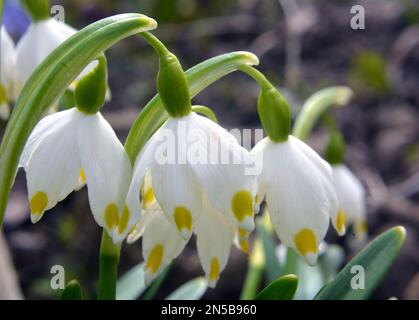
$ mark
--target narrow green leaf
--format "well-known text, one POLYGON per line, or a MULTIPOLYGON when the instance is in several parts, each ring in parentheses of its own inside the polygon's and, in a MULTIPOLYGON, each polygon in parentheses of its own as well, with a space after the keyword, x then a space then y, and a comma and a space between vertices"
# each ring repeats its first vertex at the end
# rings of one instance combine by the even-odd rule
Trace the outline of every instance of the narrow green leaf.
POLYGON ((70 84, 90 62, 115 43, 127 37, 156 27, 156 22, 152 19, 140 14, 124 14, 110 17, 91 24, 71 37, 50 54, 35 71, 27 82, 16 104, 6 129, 0 148, 0 226, 2 222, 10 190, 16 174, 18 162, 25 143, 30 133, 43 114, 63 93, 70 84))
POLYGON ((60 299, 63 300, 82 300, 82 291, 81 286, 78 280, 74 279, 69 282, 62 293, 60 299))
POLYGON ((154 299, 167 276, 170 270, 171 266, 172 265, 169 265, 163 270, 157 278, 155 278, 150 286, 147 291, 142 298, 144 300, 150 300, 154 299))
POLYGON ((256 300, 292 300, 294 296, 297 289, 298 283, 298 277, 292 274, 290 274, 279 278, 271 283, 265 288, 256 296, 256 300))
POLYGON ((144 281, 144 262, 134 267, 126 273, 118 280, 116 290, 116 300, 134 300, 138 298, 147 288, 144 281))
POLYGON ((256 225, 257 235, 262 241, 265 258, 265 264, 268 281, 271 282, 278 278, 282 274, 282 269, 279 263, 276 250, 276 245, 273 240, 272 235, 266 228, 263 222, 258 221, 256 225))
POLYGON ((199 300, 204 294, 207 288, 207 280, 203 277, 198 277, 184 284, 178 288, 167 297, 166 300, 199 300))
POLYGON ((336 86, 334 87, 328 87, 318 91, 308 98, 304 104, 300 112, 296 118, 293 130, 293 135, 299 139, 304 140, 307 138, 319 117, 330 107, 339 106, 344 106, 349 102, 353 95, 353 91, 349 87, 341 86, 336 86))
POLYGON ((381 281, 393 263, 399 252, 405 240, 405 228, 398 226, 387 231, 376 238, 349 262, 338 274, 334 280, 322 288, 315 298, 317 300, 363 300, 368 298, 381 281), (351 285, 356 279, 356 275, 363 276, 359 271, 362 267, 364 271, 364 288, 353 289, 351 285))
MULTIPOLYGON (((250 52, 233 52, 214 57, 210 59, 206 60, 186 71, 187 78, 191 97, 195 96, 204 89, 217 80, 230 73, 238 70, 241 65, 258 65, 258 58, 250 52)), ((167 119, 168 115, 164 108, 159 95, 156 95, 144 108, 133 124, 125 144, 125 148, 129 156, 133 164, 139 152, 144 145, 159 126, 167 119)))

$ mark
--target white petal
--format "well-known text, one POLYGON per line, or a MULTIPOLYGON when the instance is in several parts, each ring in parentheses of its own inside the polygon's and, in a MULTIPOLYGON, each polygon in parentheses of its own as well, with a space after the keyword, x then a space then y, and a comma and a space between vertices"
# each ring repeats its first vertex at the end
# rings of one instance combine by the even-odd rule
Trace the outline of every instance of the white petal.
POLYGON ((170 222, 175 226, 182 235, 184 239, 188 239, 192 232, 194 222, 202 209, 201 198, 202 191, 200 189, 193 172, 190 167, 186 162, 186 140, 182 131, 185 133, 189 125, 188 120, 188 116, 180 120, 170 118, 153 136, 150 144, 147 148, 147 155, 141 156, 147 159, 142 162, 150 162, 152 188, 156 198, 170 222), (185 161, 179 160, 183 157, 185 161))
POLYGON ((161 209, 155 209, 147 219, 144 232, 142 248, 144 260, 146 261, 145 270, 145 280, 148 284, 174 259, 181 253, 186 244, 188 239, 185 241, 176 229, 166 218, 161 209))
POLYGON ((204 207, 200 218, 197 222, 196 229, 195 231, 197 236, 197 248, 199 257, 207 278, 209 286, 214 288, 219 278, 220 273, 223 271, 227 263, 230 253, 231 246, 234 238, 234 230, 225 216, 216 210, 210 203, 208 199, 204 199, 204 207))
MULTIPOLYGON (((133 173, 128 192, 125 202, 126 202, 126 205, 131 213, 132 218, 129 224, 133 226, 137 224, 141 218, 141 210, 142 212, 140 201, 141 192, 141 188, 144 182, 144 178, 147 171, 149 176, 148 179, 148 184, 151 183, 151 175, 150 166, 154 159, 155 152, 156 146, 158 142, 156 137, 160 131, 160 128, 149 140, 142 149, 140 153, 137 157, 134 167, 133 173)), ((153 194, 154 197, 154 191, 153 194)))
POLYGON ((26 168, 29 160, 32 153, 39 145, 43 140, 51 135, 55 135, 59 131, 60 131, 74 121, 76 124, 79 120, 76 119, 79 115, 75 108, 71 109, 55 113, 47 116, 40 121, 38 123, 33 130, 30 135, 27 141, 19 161, 19 167, 23 167, 26 168))
POLYGON ((123 147, 112 128, 100 113, 93 115, 84 115, 80 126, 78 139, 80 152, 81 163, 85 173, 87 183, 90 207, 97 223, 108 231, 111 236, 114 235, 114 241, 121 240, 119 236, 128 233, 129 229, 128 223, 132 221, 129 217, 131 213, 125 205, 125 199, 131 177, 131 165, 127 155, 123 147))
MULTIPOLYGON (((16 49, 16 62, 14 86, 14 94, 16 100, 25 83, 36 68, 50 53, 71 36, 77 32, 77 30, 61 22, 59 22, 55 19, 51 18, 39 22, 35 22, 30 25, 26 33, 25 33, 17 44, 16 49)), ((89 69, 93 65, 89 65, 85 70, 89 69)))
POLYGON ((0 84, 3 88, 8 101, 11 101, 12 97, 13 74, 13 70, 15 62, 15 50, 14 46, 13 41, 7 32, 4 26, 1 26, 1 32, 0 39, 1 37, 0 50, 1 50, 0 55, 0 84))
POLYGON ((361 183, 358 179, 344 164, 333 166, 333 180, 335 189, 338 197, 341 210, 346 216, 348 223, 365 222, 366 210, 365 190, 361 183))
POLYGON ((46 124, 51 123, 51 119, 46 119, 35 128, 34 133, 38 138, 33 137, 29 139, 28 143, 33 142, 33 145, 29 144, 25 147, 26 157, 25 163, 27 176, 28 192, 31 205, 31 218, 33 222, 37 222, 42 216, 45 210, 52 208, 57 202, 63 200, 67 195, 73 191, 78 179, 81 167, 78 146, 78 126, 77 117, 72 109, 64 112, 59 116, 53 116, 59 121, 52 126, 47 127, 46 124))
POLYGON ((152 183, 155 196, 169 220, 176 226, 184 239, 188 239, 192 232, 194 223, 202 210, 202 192, 196 182, 194 174, 188 165, 169 164, 165 165, 156 164, 153 164, 151 173, 152 177, 152 183))
POLYGON ((191 165, 201 185, 206 192, 212 205, 225 215, 230 221, 236 225, 248 229, 250 232, 254 227, 253 214, 254 216, 254 205, 256 194, 256 174, 247 171, 254 166, 253 158, 247 150, 239 145, 234 137, 219 125, 204 117, 192 113, 190 129, 201 133, 205 138, 206 145, 201 149, 205 156, 206 162, 201 162, 191 165), (216 147, 218 151, 216 155, 212 146, 216 147), (239 206, 234 204, 240 202, 239 206))
POLYGON ((333 183, 333 175, 331 166, 324 160, 310 147, 302 141, 290 135, 290 141, 300 149, 315 166, 319 169, 322 174, 320 175, 324 188, 327 192, 330 203, 330 215, 333 226, 339 235, 343 236, 345 234, 346 228, 345 222, 341 212, 339 209, 339 203, 333 183))
POLYGON ((323 172, 311 161, 303 153, 292 141, 292 140, 282 143, 274 143, 270 142, 265 146, 263 174, 269 186, 266 195, 266 199, 272 223, 278 236, 285 245, 295 248, 304 256, 310 265, 316 262, 318 251, 318 245, 324 239, 329 224, 331 204, 330 196, 324 186, 323 172))

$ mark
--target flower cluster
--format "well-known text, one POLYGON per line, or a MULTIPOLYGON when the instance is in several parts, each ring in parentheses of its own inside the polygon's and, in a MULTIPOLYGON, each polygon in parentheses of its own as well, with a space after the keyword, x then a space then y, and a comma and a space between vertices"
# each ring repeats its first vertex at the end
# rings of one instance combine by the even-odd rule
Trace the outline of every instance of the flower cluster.
MULTIPOLYGON (((9 103, 17 100, 26 82, 34 71, 50 53, 70 37, 79 31, 70 26, 53 18, 47 17, 37 20, 33 20, 26 31, 15 46, 5 27, 1 27, 1 47, 0 92, 0 119, 8 120, 10 113, 9 103)), ((77 82, 81 77, 94 67, 95 62, 91 62, 82 72, 72 83, 70 89, 74 89, 77 82)))
MULTIPOLYGON (((347 223, 353 223, 358 234, 365 234, 365 214, 364 191, 362 185, 342 163, 342 154, 332 151, 327 163, 307 144, 291 134, 291 119, 289 107, 275 87, 254 68, 242 69, 258 81, 261 87, 258 103, 259 116, 267 136, 250 151, 240 146, 236 138, 217 123, 192 111, 188 85, 185 75, 177 58, 158 43, 160 63, 157 86, 168 117, 152 135, 137 157, 133 167, 124 148, 109 124, 100 113, 107 93, 106 58, 102 55, 88 65, 73 84, 75 107, 46 116, 35 127, 26 143, 19 164, 26 172, 32 223, 38 222, 46 212, 75 190, 87 185, 90 207, 96 221, 117 244, 126 239, 131 243, 141 237, 147 283, 154 278, 179 255, 192 236, 196 235, 197 251, 209 285, 214 287, 227 263, 233 243, 246 254, 249 250, 248 237, 255 227, 254 217, 265 200, 274 230, 283 244, 296 250, 311 265, 316 264, 320 244, 325 238, 330 222, 340 236, 345 233, 347 223)), ((70 27, 48 18, 34 21, 14 52, 13 43, 2 28, 2 48, 5 52, 2 68, 0 92, 0 107, 4 109, 13 90, 15 98, 35 68, 47 55, 76 31, 70 27), (12 72, 4 67, 12 64, 15 55, 17 68, 12 72), (36 55, 29 53, 34 46, 41 48, 36 55)))

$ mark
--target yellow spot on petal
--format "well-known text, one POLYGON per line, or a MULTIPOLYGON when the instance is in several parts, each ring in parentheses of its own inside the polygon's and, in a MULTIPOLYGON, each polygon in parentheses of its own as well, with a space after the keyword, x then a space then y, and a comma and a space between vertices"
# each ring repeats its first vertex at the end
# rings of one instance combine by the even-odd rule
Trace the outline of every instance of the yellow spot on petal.
POLYGON ((338 231, 340 233, 344 231, 347 219, 347 215, 340 209, 339 210, 336 223, 338 231))
POLYGON ((119 219, 118 229, 118 233, 121 234, 125 231, 126 227, 127 227, 130 216, 130 212, 127 206, 125 206, 120 220, 119 219))
POLYGON ((219 263, 218 259, 215 257, 213 257, 211 261, 209 277, 210 282, 211 281, 217 281, 219 278, 219 274, 220 270, 219 263))
POLYGON ((236 218, 239 222, 242 222, 246 217, 247 216, 253 217, 253 204, 251 192, 244 190, 238 192, 233 196, 231 206, 232 206, 232 210, 236 218))
POLYGON ((256 194, 255 199, 255 203, 258 204, 260 199, 259 196, 259 194, 256 194))
POLYGON ((46 207, 48 203, 48 198, 45 192, 41 192, 41 191, 35 194, 30 201, 30 208, 31 214, 42 214, 45 210, 46 207))
POLYGON ((147 208, 154 202, 155 198, 153 191, 152 187, 148 188, 146 192, 143 193, 142 198, 142 208, 145 209, 147 208))
POLYGON ((146 265, 146 269, 151 269, 152 273, 156 273, 159 268, 161 264, 164 252, 164 248, 162 244, 156 244, 151 251, 148 256, 146 265))
POLYGON ((192 226, 192 216, 189 210, 181 206, 175 208, 174 213, 174 220, 177 227, 180 232, 184 228, 191 232, 192 226))
POLYGON ((240 239, 247 239, 249 235, 249 231, 245 229, 241 228, 239 228, 238 231, 238 235, 240 239))
POLYGON ((116 205, 117 204, 112 203, 108 205, 105 211, 105 220, 106 226, 110 229, 118 225, 119 222, 118 209, 116 205))
POLYGON ((245 253, 248 254, 249 252, 249 242, 246 240, 240 240, 239 242, 241 250, 245 253))
POLYGON ((317 253, 318 251, 317 243, 317 239, 314 233, 311 229, 301 229, 296 235, 294 239, 295 244, 297 248, 301 255, 305 255, 310 252, 313 253, 317 253))
POLYGON ((86 178, 84 169, 81 169, 79 175, 79 180, 81 183, 85 183, 86 182, 86 178))

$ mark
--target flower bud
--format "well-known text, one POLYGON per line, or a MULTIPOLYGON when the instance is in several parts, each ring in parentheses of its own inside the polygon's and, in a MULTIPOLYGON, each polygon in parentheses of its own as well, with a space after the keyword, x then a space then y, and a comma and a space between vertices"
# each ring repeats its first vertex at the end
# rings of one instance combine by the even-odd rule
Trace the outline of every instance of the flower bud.
POLYGON ((287 140, 290 133, 291 125, 291 116, 289 107, 286 101, 274 86, 270 87, 262 88, 258 100, 258 112, 263 128, 271 140, 275 142, 282 142, 287 140))

